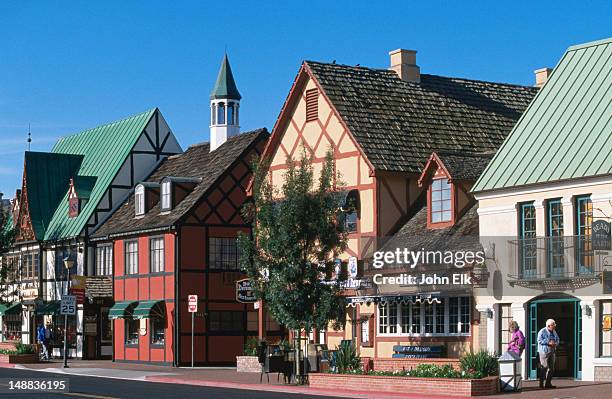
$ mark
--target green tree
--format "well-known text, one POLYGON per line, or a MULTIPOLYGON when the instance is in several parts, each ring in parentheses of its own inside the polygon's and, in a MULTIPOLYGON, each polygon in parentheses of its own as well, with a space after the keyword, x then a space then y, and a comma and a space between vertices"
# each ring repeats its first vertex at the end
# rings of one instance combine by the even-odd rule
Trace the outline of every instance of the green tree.
POLYGON ((12 221, 9 215, 10 215, 8 211, 1 207, 0 208, 0 303, 5 301, 8 296, 11 295, 10 289, 11 285, 9 283, 15 270, 15 266, 13 260, 5 256, 13 244, 15 236, 15 230, 12 225, 12 221))
MULTIPOLYGON (((268 179, 268 163, 264 162, 254 166, 253 202, 244 209, 245 216, 252 224, 251 236, 243 235, 238 238, 241 255, 241 266, 253 283, 255 295, 264 301, 266 308, 277 321, 289 329, 295 330, 298 337, 303 330, 307 335, 313 328, 326 329, 331 322, 337 327, 343 323, 346 303, 341 293, 340 278, 331 279, 334 261, 346 248, 347 240, 340 203, 341 194, 334 190, 335 175, 332 155, 328 152, 317 183, 315 177, 311 159, 303 152, 300 161, 289 160, 281 190, 274 190, 268 179)), ((298 359, 301 348, 299 339, 296 351, 296 368, 298 377, 301 373, 298 359)))

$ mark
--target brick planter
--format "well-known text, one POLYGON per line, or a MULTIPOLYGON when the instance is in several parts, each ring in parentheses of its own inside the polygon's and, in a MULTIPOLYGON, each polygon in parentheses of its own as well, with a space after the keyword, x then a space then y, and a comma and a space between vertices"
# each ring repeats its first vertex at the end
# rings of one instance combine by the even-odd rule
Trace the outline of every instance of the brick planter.
POLYGON ((364 392, 409 392, 415 394, 458 396, 462 397, 491 395, 497 393, 499 377, 489 377, 481 379, 458 379, 403 377, 359 375, 352 375, 317 373, 310 373, 309 382, 311 388, 335 389, 339 387, 343 389, 364 392))
POLYGON ((242 372, 261 373, 262 369, 261 365, 258 360, 258 356, 236 356, 237 364, 237 372, 242 372))
POLYGON ((452 365, 455 370, 459 370, 460 366, 460 360, 456 358, 398 358, 375 358, 373 361, 373 369, 377 371, 395 371, 410 370, 416 367, 420 364, 433 364, 441 366, 448 364, 452 365))
POLYGON ((0 355, 0 363, 17 364, 22 364, 39 363, 38 353, 34 353, 32 354, 5 355, 5 354, 0 355))

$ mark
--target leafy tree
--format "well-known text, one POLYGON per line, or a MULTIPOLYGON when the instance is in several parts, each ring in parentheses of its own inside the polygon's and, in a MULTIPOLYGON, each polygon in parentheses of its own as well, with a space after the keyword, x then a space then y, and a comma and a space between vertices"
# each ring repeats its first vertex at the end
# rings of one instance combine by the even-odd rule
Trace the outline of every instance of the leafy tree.
POLYGON ((9 283, 14 271, 15 267, 14 263, 11 258, 4 256, 9 250, 14 242, 15 232, 10 220, 8 211, 1 207, 0 208, 0 303, 5 301, 8 296, 11 295, 10 289, 11 285, 9 283))
MULTIPOLYGON (((253 283, 255 295, 265 302, 266 308, 278 322, 300 335, 302 331, 309 333, 313 328, 326 329, 331 322, 336 326, 343 324, 345 301, 341 294, 340 284, 341 278, 331 279, 335 259, 346 250, 347 235, 344 229, 343 214, 340 205, 341 196, 334 188, 335 175, 332 155, 328 152, 316 185, 312 160, 303 152, 299 162, 289 159, 282 188, 275 191, 268 178, 268 163, 264 162, 254 166, 253 203, 244 209, 244 215, 252 224, 252 235, 240 235, 241 266, 253 283)), ((299 362, 300 344, 298 339, 296 358, 296 369, 299 376, 299 362)))

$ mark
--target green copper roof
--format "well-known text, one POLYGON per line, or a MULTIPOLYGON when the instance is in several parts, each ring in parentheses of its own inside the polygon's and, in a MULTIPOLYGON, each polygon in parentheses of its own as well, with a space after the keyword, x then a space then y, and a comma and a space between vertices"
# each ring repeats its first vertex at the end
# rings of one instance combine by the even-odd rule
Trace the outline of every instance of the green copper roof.
MULTIPOLYGON (((151 118, 157 109, 152 109, 145 112, 111 123, 87 130, 77 134, 60 139, 54 146, 50 155, 56 157, 69 156, 82 159, 76 172, 75 182, 77 193, 89 197, 76 217, 72 218, 68 217, 68 197, 69 179, 64 182, 63 176, 57 184, 36 188, 41 191, 57 186, 62 195, 55 207, 51 203, 48 208, 43 208, 42 199, 39 205, 46 212, 53 212, 48 224, 44 226, 44 240, 57 240, 74 237, 81 234, 94 211, 151 118)), ((28 184, 28 201, 32 201, 36 196, 30 194, 30 188, 28 184)), ((25 174, 31 173, 29 167, 25 174)), ((53 194, 55 199, 59 194, 53 194)))
POLYGON ((241 96, 237 88, 228 59, 227 54, 225 54, 219 72, 215 85, 210 95, 210 99, 229 99, 240 100, 241 96))
POLYGON ((70 179, 76 175, 83 160, 83 155, 49 153, 45 152, 36 152, 26 151, 25 156, 25 175, 27 191, 28 208, 35 236, 39 240, 43 240, 47 229, 51 223, 55 211, 65 196, 69 186, 70 179))
POLYGON ((612 38, 598 41, 570 47, 557 65, 546 83, 517 123, 475 185, 472 191, 483 191, 592 176, 612 174, 612 95, 612 38))

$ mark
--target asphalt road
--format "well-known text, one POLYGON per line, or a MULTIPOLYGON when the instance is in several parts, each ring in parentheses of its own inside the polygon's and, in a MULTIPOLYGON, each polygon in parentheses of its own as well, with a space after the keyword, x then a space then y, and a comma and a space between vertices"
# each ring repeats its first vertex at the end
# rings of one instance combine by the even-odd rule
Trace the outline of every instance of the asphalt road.
POLYGON ((320 396, 274 392, 217 388, 172 384, 90 377, 14 369, 0 368, 0 398, 9 397, 16 399, 52 399, 59 398, 82 399, 117 399, 121 398, 140 399, 172 398, 187 399, 278 399, 285 398, 306 399, 325 398, 320 396), (69 386, 69 392, 63 393, 50 393, 46 392, 32 393, 16 393, 16 391, 9 391, 9 379, 20 380, 28 379, 37 380, 46 380, 51 379, 68 380, 69 386))

